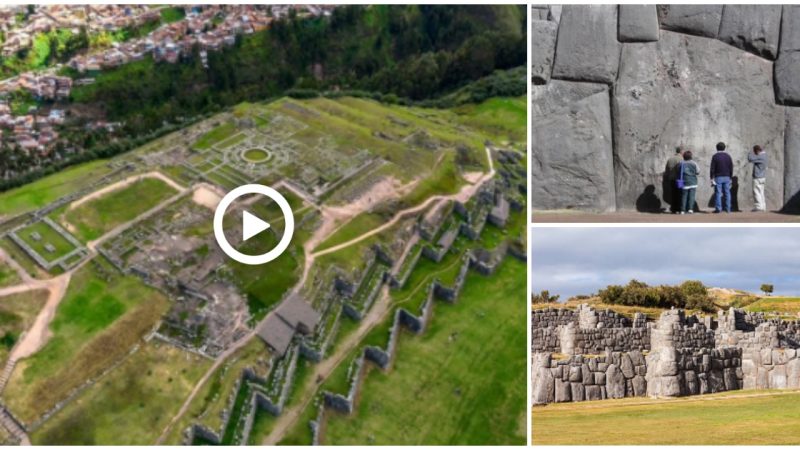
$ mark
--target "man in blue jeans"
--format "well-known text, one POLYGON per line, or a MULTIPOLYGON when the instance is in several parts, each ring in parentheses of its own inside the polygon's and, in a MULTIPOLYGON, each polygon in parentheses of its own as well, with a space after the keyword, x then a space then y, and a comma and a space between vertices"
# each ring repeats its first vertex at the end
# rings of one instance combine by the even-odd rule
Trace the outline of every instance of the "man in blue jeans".
POLYGON ((714 213, 720 213, 722 210, 722 197, 724 192, 725 200, 725 212, 731 213, 731 185, 733 173, 733 164, 732 159, 729 154, 725 152, 726 146, 724 142, 719 142, 716 146, 717 151, 712 158, 710 166, 710 177, 715 190, 715 208, 714 213))

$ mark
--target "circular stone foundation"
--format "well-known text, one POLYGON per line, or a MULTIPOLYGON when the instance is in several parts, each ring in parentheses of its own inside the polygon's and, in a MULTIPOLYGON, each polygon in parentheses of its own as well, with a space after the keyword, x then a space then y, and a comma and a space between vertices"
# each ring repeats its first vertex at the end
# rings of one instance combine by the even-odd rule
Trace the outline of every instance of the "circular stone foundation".
POLYGON ((242 159, 249 163, 263 163, 269 160, 272 156, 270 152, 264 149, 258 148, 253 148, 242 151, 241 156, 242 159))

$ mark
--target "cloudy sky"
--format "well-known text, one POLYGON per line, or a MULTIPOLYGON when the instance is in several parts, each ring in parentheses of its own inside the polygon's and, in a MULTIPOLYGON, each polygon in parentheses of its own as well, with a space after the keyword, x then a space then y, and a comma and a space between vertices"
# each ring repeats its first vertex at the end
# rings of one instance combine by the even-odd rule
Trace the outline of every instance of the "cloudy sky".
POLYGON ((742 289, 758 293, 761 283, 773 283, 777 295, 800 295, 800 228, 717 228, 533 228, 532 233, 532 290, 536 292, 546 289, 564 299, 579 294, 590 294, 610 284, 624 284, 633 278, 652 284, 675 284, 688 279, 699 279, 708 286, 742 289))

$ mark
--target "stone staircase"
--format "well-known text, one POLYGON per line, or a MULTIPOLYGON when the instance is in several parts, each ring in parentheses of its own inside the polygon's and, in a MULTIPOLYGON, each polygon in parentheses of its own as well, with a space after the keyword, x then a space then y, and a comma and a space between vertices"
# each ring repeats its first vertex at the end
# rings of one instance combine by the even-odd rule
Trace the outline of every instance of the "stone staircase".
POLYGON ((24 445, 30 445, 30 442, 26 432, 22 426, 11 414, 4 406, 0 405, 0 424, 20 443, 24 445))
POLYGON ((9 359, 0 374, 0 393, 3 392, 12 373, 15 367, 17 360, 15 359, 9 359))

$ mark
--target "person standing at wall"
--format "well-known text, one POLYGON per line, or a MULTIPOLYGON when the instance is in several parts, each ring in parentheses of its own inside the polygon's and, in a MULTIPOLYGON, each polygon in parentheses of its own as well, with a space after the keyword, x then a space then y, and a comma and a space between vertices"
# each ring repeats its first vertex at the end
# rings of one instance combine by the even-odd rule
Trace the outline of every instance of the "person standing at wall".
POLYGON ((731 187, 733 172, 733 161, 729 154, 725 152, 726 144, 720 141, 716 146, 717 151, 712 158, 710 166, 710 174, 712 185, 715 189, 715 208, 714 213, 720 213, 723 209, 722 201, 723 193, 725 198, 725 205, 724 209, 726 213, 730 213, 732 204, 731 193, 731 187))
POLYGON ((688 150, 683 153, 683 161, 680 166, 679 173, 679 179, 682 180, 681 187, 681 209, 680 214, 688 213, 693 215, 698 181, 699 169, 697 165, 692 159, 692 152, 688 150))
POLYGON ((680 166, 683 161, 683 151, 681 147, 677 147, 674 155, 667 160, 664 175, 664 195, 665 199, 670 205, 670 212, 675 214, 681 211, 682 199, 682 190, 677 185, 676 180, 678 179, 680 166))
POLYGON ((767 153, 758 145, 753 146, 753 152, 748 155, 748 161, 753 164, 753 184, 754 206, 753 212, 762 212, 766 211, 765 191, 766 175, 768 160, 767 153))

